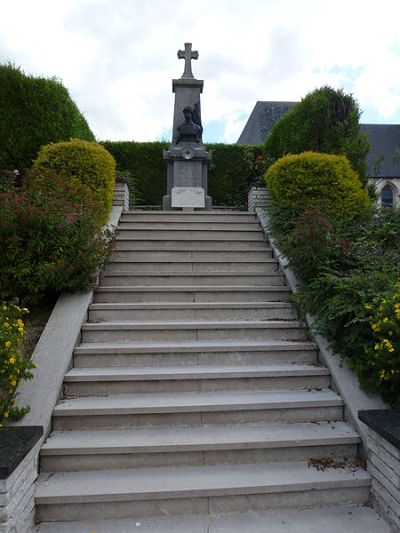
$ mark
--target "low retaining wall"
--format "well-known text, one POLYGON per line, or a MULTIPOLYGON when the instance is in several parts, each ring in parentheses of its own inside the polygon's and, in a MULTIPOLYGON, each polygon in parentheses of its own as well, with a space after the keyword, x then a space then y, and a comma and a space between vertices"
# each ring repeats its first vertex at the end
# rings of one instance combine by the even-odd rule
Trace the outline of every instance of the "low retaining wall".
POLYGON ((262 208, 267 206, 269 202, 269 196, 267 191, 264 186, 254 186, 249 190, 248 197, 248 211, 255 213, 256 208, 262 208))
MULTIPOLYGON (((31 410, 22 420, 10 423, 8 427, 0 429, 0 437, 4 447, 0 447, 1 456, 0 467, 0 533, 26 533, 34 527, 34 483, 38 474, 38 459, 41 445, 51 430, 52 413, 59 399, 65 374, 72 365, 72 356, 74 349, 80 338, 81 327, 87 316, 87 309, 93 298, 93 291, 70 294, 61 294, 44 329, 32 356, 32 360, 38 368, 33 369, 34 378, 29 381, 23 381, 18 388, 18 406, 30 405, 31 410), (11 456, 16 445, 23 451, 12 462, 8 462, 6 457, 11 456), (14 467, 8 468, 8 463, 14 467)), ((114 200, 107 227, 112 230, 116 229, 123 210, 128 209, 129 199, 127 184, 117 183, 115 189, 114 200)))
POLYGON ((372 484, 372 494, 375 507, 385 518, 395 531, 400 531, 400 412, 392 410, 368 410, 359 412, 359 419, 368 426, 369 430, 367 443, 368 449, 368 458, 367 465, 373 479, 372 484))

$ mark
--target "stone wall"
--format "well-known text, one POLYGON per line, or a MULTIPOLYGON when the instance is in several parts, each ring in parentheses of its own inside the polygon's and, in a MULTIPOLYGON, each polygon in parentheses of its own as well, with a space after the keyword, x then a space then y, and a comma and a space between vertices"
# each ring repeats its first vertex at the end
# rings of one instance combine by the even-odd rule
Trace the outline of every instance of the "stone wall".
POLYGON ((368 425, 369 429, 368 441, 368 457, 367 466, 372 478, 372 495, 376 507, 395 531, 400 531, 400 412, 389 410, 378 410, 374 411, 360 411, 359 416, 361 421, 368 425))
POLYGON ((0 465, 0 533, 26 533, 32 529, 34 522, 34 482, 37 476, 38 464, 38 456, 41 444, 43 431, 41 427, 35 426, 21 428, 7 427, 0 429, 0 450, 1 454, 0 465))
POLYGON ((122 206, 124 211, 129 210, 129 192, 127 184, 122 182, 116 182, 114 190, 113 206, 122 206))
POLYGON ((248 194, 248 211, 255 213, 256 208, 264 208, 268 205, 269 199, 268 192, 264 186, 252 186, 248 194))

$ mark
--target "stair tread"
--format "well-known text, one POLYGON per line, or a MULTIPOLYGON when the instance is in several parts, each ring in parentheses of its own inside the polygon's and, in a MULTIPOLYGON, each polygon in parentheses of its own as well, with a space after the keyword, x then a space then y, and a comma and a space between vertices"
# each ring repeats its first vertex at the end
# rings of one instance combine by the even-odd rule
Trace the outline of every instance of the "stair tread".
POLYGON ((65 375, 65 381, 113 381, 141 380, 192 379, 212 378, 213 379, 223 378, 227 379, 232 378, 305 376, 314 375, 329 375, 328 368, 305 363, 289 363, 287 364, 247 365, 223 366, 199 365, 152 367, 103 367, 73 368, 65 375))
POLYGON ((269 286, 245 285, 236 285, 230 286, 226 285, 220 286, 215 285, 205 286, 164 286, 123 286, 101 287, 97 288, 95 292, 108 292, 123 291, 136 292, 140 291, 149 292, 173 292, 177 291, 182 292, 184 291, 191 292, 195 291, 200 292, 210 291, 215 292, 246 292, 251 291, 266 292, 270 291, 279 292, 290 292, 290 288, 286 286, 273 285, 269 286))
POLYGON ((290 532, 303 533, 336 533, 340 531, 347 533, 391 533, 391 529, 379 515, 371 508, 364 505, 338 505, 326 507, 293 509, 289 510, 284 509, 263 511, 233 512, 193 516, 152 518, 130 519, 120 519, 100 521, 94 520, 87 522, 57 522, 42 523, 39 527, 39 533, 78 533, 93 531, 100 533, 131 533, 139 527, 147 533, 247 533, 286 533, 290 532))
POLYGON ((341 406, 343 402, 339 396, 330 389, 323 390, 249 391, 198 392, 192 393, 151 393, 80 397, 61 400, 54 410, 54 414, 58 416, 65 416, 78 415, 85 411, 91 414, 116 414, 187 412, 194 412, 199 410, 214 411, 257 409, 264 409, 269 408, 273 409, 289 407, 296 408, 318 406, 341 406))
POLYGON ((115 501, 156 499, 203 496, 223 494, 246 494, 296 491, 346 487, 369 486, 370 478, 367 472, 357 467, 331 468, 322 471, 304 462, 299 462, 240 465, 167 468, 149 468, 114 470, 105 470, 43 474, 39 478, 36 489, 36 503, 45 504, 69 502, 107 501, 111 498, 115 501))
POLYGON ((185 278, 190 277, 200 278, 205 277, 240 277, 255 276, 260 277, 283 276, 283 271, 277 271, 270 273, 262 273, 254 271, 240 272, 224 271, 200 273, 196 272, 189 272, 185 273, 177 271, 163 272, 145 272, 141 273, 125 271, 120 271, 118 272, 110 272, 105 274, 105 277, 117 277, 124 276, 141 277, 145 276, 150 278, 153 277, 181 277, 185 278))
POLYGON ((267 320, 248 320, 244 321, 232 320, 213 320, 169 321, 133 321, 129 320, 119 321, 113 321, 89 322, 82 325, 82 330, 102 330, 106 329, 113 330, 123 330, 128 329, 137 330, 164 329, 168 330, 179 329, 217 329, 221 328, 226 329, 243 329, 270 328, 291 328, 306 327, 298 321, 289 319, 285 320, 267 320))
POLYGON ((42 455, 110 453, 133 453, 183 450, 224 449, 240 449, 244 446, 259 447, 284 447, 348 443, 358 443, 360 439, 356 432, 346 422, 321 422, 317 423, 305 423, 219 426, 158 428, 134 428, 124 429, 59 431, 52 433, 42 448, 42 455))
POLYGON ((234 308, 241 309, 251 309, 255 308, 259 309, 268 308, 287 309, 292 307, 290 303, 286 302, 203 302, 160 302, 156 303, 93 303, 88 307, 92 310, 97 310, 136 309, 140 310, 151 309, 230 309, 234 308))
POLYGON ((99 343, 82 343, 75 348, 75 353, 102 352, 107 352, 111 350, 115 350, 119 353, 126 353, 130 351, 150 351, 154 349, 163 352, 170 352, 174 351, 181 352, 192 352, 201 350, 212 351, 242 350, 253 349, 273 349, 278 350, 317 349, 316 344, 310 341, 271 340, 255 341, 250 340, 245 342, 235 341, 200 341, 190 342, 186 341, 182 342, 135 342, 123 343, 119 342, 99 343))

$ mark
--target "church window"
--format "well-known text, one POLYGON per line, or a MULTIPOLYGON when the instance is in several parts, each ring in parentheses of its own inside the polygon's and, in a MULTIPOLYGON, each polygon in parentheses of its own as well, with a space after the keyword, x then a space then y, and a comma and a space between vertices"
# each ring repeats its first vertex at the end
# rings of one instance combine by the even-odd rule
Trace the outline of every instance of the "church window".
POLYGON ((391 186, 387 184, 388 185, 385 185, 381 191, 381 207, 393 207, 394 203, 394 199, 393 190, 391 186))

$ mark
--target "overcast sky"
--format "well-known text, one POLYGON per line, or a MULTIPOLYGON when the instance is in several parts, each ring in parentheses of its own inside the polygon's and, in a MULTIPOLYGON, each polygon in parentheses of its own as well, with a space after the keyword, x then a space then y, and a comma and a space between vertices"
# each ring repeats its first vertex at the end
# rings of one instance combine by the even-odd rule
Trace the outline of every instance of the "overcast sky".
POLYGON ((325 84, 351 92, 358 101, 363 112, 361 121, 365 123, 400 123, 400 0, 197 0, 0 0, 0 63, 11 62, 20 67, 28 74, 59 78, 67 88, 99 140, 170 140, 173 108, 172 78, 180 78, 185 63, 177 58, 177 50, 183 48, 185 42, 192 42, 199 55, 198 61, 193 61, 194 77, 205 80, 201 106, 205 140, 211 142, 236 142, 257 100, 275 100, 298 101, 310 91, 325 84))

